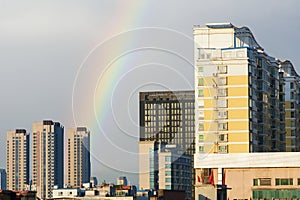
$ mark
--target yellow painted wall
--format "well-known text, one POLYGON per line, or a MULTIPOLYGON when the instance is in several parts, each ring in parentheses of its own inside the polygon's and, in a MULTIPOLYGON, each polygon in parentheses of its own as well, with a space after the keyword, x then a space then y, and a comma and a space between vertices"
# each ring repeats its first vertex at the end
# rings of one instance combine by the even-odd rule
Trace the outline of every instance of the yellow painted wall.
POLYGON ((246 87, 240 87, 236 88, 228 88, 228 96, 248 96, 248 88, 246 87))
POLYGON ((234 107, 248 107, 248 97, 247 99, 245 98, 238 98, 236 99, 228 99, 228 106, 229 108, 234 107))
POLYGON ((248 119, 249 117, 248 110, 244 109, 245 110, 228 110, 228 119, 248 119))
POLYGON ((228 146, 228 152, 231 153, 248 153, 249 151, 249 145, 247 144, 232 144, 228 146))
POLYGON ((227 79, 227 84, 230 85, 239 85, 248 84, 248 76, 228 76, 227 79))
POLYGON ((244 121, 240 122, 229 122, 228 125, 228 130, 248 130, 249 128, 249 122, 247 121, 244 122, 244 121))
POLYGON ((230 134, 229 132, 228 137, 228 141, 231 142, 248 142, 249 140, 249 133, 232 133, 230 134))

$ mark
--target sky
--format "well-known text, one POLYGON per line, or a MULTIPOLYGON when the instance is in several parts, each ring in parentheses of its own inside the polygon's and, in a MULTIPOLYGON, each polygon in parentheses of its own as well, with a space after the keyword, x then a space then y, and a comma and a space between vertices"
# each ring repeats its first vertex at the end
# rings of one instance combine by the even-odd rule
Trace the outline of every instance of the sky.
POLYGON ((0 89, 1 93, 0 114, 0 159, 0 167, 5 168, 5 149, 6 131, 24 127, 29 133, 33 122, 48 119, 61 122, 66 129, 77 126, 87 126, 91 132, 92 175, 97 177, 99 181, 116 182, 117 177, 125 175, 132 184, 138 184, 138 138, 139 134, 138 95, 140 91, 161 90, 192 90, 194 81, 193 74, 193 25, 203 26, 207 23, 218 22, 230 22, 235 25, 249 27, 258 42, 268 54, 277 58, 291 60, 297 72, 300 72, 300 58, 298 54, 300 23, 300 0, 288 0, 284 1, 268 0, 239 1, 235 0, 205 0, 177 1, 172 0, 158 1, 146 1, 135 0, 129 1, 99 0, 73 1, 0 0, 0 89))

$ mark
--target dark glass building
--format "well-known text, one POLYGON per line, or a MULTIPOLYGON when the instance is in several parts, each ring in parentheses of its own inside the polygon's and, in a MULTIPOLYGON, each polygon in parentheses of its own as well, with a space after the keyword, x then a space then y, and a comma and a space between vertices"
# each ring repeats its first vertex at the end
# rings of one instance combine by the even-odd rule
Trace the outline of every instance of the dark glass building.
MULTIPOLYGON (((194 111, 195 99, 195 95, 194 91, 157 91, 153 92, 141 92, 139 97, 140 105, 140 141, 151 141, 164 142, 168 144, 175 144, 183 149, 183 154, 191 157, 192 175, 192 186, 194 183, 194 175, 195 175, 193 167, 194 161, 193 156, 195 152, 195 122, 194 118, 195 116, 194 111)), ((194 193, 192 190, 191 192, 192 196, 194 193)))

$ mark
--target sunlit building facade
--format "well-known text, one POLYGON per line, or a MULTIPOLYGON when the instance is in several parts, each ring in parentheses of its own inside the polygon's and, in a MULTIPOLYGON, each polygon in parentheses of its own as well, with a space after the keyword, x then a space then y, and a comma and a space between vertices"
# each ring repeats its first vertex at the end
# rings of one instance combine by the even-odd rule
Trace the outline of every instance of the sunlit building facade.
POLYGON ((56 185, 59 188, 63 187, 64 175, 64 127, 58 122, 54 122, 50 120, 45 120, 41 122, 34 122, 32 125, 33 140, 32 149, 32 185, 36 188, 37 192, 37 196, 41 199, 48 199, 52 198, 52 191, 56 185))
POLYGON ((68 129, 67 133, 68 149, 68 170, 67 178, 68 176, 67 183, 68 185, 74 187, 81 187, 83 183, 87 183, 90 182, 91 173, 90 150, 90 131, 85 127, 78 127, 76 128, 72 128, 68 129))
MULTIPOLYGON (((196 172, 195 181, 195 195, 196 199, 210 198, 215 199, 220 195, 226 185, 233 189, 228 192, 230 199, 256 199, 261 197, 260 192, 265 187, 253 187, 252 181, 265 180, 264 176, 268 178, 269 188, 278 193, 282 189, 276 181, 285 181, 291 177, 287 172, 274 164, 268 168, 268 164, 272 162, 281 162, 276 153, 288 151, 299 151, 299 77, 289 61, 283 61, 269 56, 256 41, 248 27, 235 27, 230 23, 212 23, 204 27, 194 26, 195 94, 195 119, 196 141, 195 168, 196 172), (277 152, 271 157, 272 161, 264 160, 265 163, 256 163, 258 157, 267 158, 269 152, 277 152), (239 177, 249 174, 242 182, 246 181, 245 188, 241 188, 237 181, 239 177), (247 189, 247 195, 243 194, 242 189, 247 189), (278 170, 278 176, 274 173, 278 170)), ((287 155, 287 168, 299 167, 294 165, 290 161, 291 155, 287 155)), ((298 189, 298 185, 294 183, 294 188, 298 189)))
MULTIPOLYGON (((7 131, 7 135, 6 158, 6 171, 7 169, 6 178, 6 185, 7 183, 6 189, 11 190, 26 190, 27 186, 29 183, 29 153, 30 149, 29 142, 29 133, 27 133, 25 129, 15 129, 17 130, 7 131)), ((1 176, 1 188, 3 183, 2 181, 3 175, 3 170, 1 176)))
POLYGON ((282 89, 284 95, 285 103, 285 118, 286 140, 286 151, 291 152, 296 152, 300 151, 300 103, 299 105, 300 97, 300 78, 290 61, 281 61, 280 70, 281 75, 285 85, 282 89))

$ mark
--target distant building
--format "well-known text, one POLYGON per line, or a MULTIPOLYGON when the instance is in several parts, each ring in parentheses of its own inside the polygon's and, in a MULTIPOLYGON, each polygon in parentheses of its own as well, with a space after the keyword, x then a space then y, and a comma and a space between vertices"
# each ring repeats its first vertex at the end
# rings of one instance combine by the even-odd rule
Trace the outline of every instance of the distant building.
POLYGON ((4 169, 0 169, 0 190, 6 190, 6 182, 7 176, 6 178, 7 174, 6 176, 6 170, 4 169))
MULTIPOLYGON (((7 145, 6 149, 7 149, 6 155, 7 162, 6 160, 7 177, 6 179, 7 183, 6 189, 10 190, 25 190, 28 183, 29 185, 29 152, 30 148, 29 143, 29 134, 23 129, 17 129, 12 131, 7 131, 7 145)), ((1 182, 3 177, 2 178, 3 173, 1 173, 1 182)))
MULTIPOLYGON (((193 156, 195 152, 195 91, 153 91, 151 92, 140 92, 139 96, 140 112, 140 141, 151 141, 162 142, 170 144, 175 144, 183 149, 183 154, 190 156, 190 165, 194 166, 193 156)), ((157 182, 152 175, 150 180, 140 180, 141 183, 147 181, 152 183, 151 188, 158 188, 158 185, 153 185, 153 181, 157 182)), ((192 166, 191 170, 192 184, 194 184, 194 176, 195 172, 192 166)), ((194 188, 192 188, 188 193, 194 194, 194 188)))
POLYGON ((36 192, 34 191, 25 191, 27 190, 22 191, 18 191, 4 190, 0 190, 0 199, 3 200, 36 200, 36 192))
POLYGON ((164 143, 160 143, 155 141, 140 141, 139 144, 139 183, 140 189, 145 190, 156 190, 160 189, 173 190, 181 190, 186 192, 186 196, 189 200, 191 197, 191 188, 192 184, 191 177, 192 177, 191 172, 191 160, 190 156, 183 154, 183 152, 180 148, 175 145, 169 145, 164 143))
POLYGON ((124 176, 120 176, 117 180, 117 185, 122 185, 127 186, 128 185, 127 178, 124 176))
POLYGON ((300 106, 299 102, 300 98, 299 99, 300 93, 300 77, 295 70, 295 69, 290 61, 281 61, 280 66, 280 74, 282 75, 281 80, 285 83, 281 89, 281 93, 284 94, 285 106, 284 106, 285 116, 286 143, 286 152, 300 152, 300 125, 298 120, 300 119, 300 106))
POLYGON ((98 182, 97 177, 90 177, 90 182, 92 185, 92 187, 96 187, 98 184, 98 182))
POLYGON ((78 128, 74 128, 68 129, 67 133, 68 149, 68 169, 67 167, 68 173, 67 184, 73 187, 81 187, 83 183, 90 183, 91 170, 90 153, 90 133, 87 129, 86 127, 76 127, 78 128))
POLYGON ((59 189, 53 189, 52 194, 53 192, 52 198, 57 199, 68 198, 77 197, 81 197, 85 196, 85 191, 78 188, 63 188, 59 189))
POLYGON ((50 120, 46 120, 41 122, 35 122, 32 124, 33 140, 33 145, 32 152, 33 150, 32 163, 32 183, 37 190, 37 196, 42 199, 52 198, 52 191, 55 186, 59 188, 63 188, 64 172, 64 127, 58 122, 54 122, 50 120))

